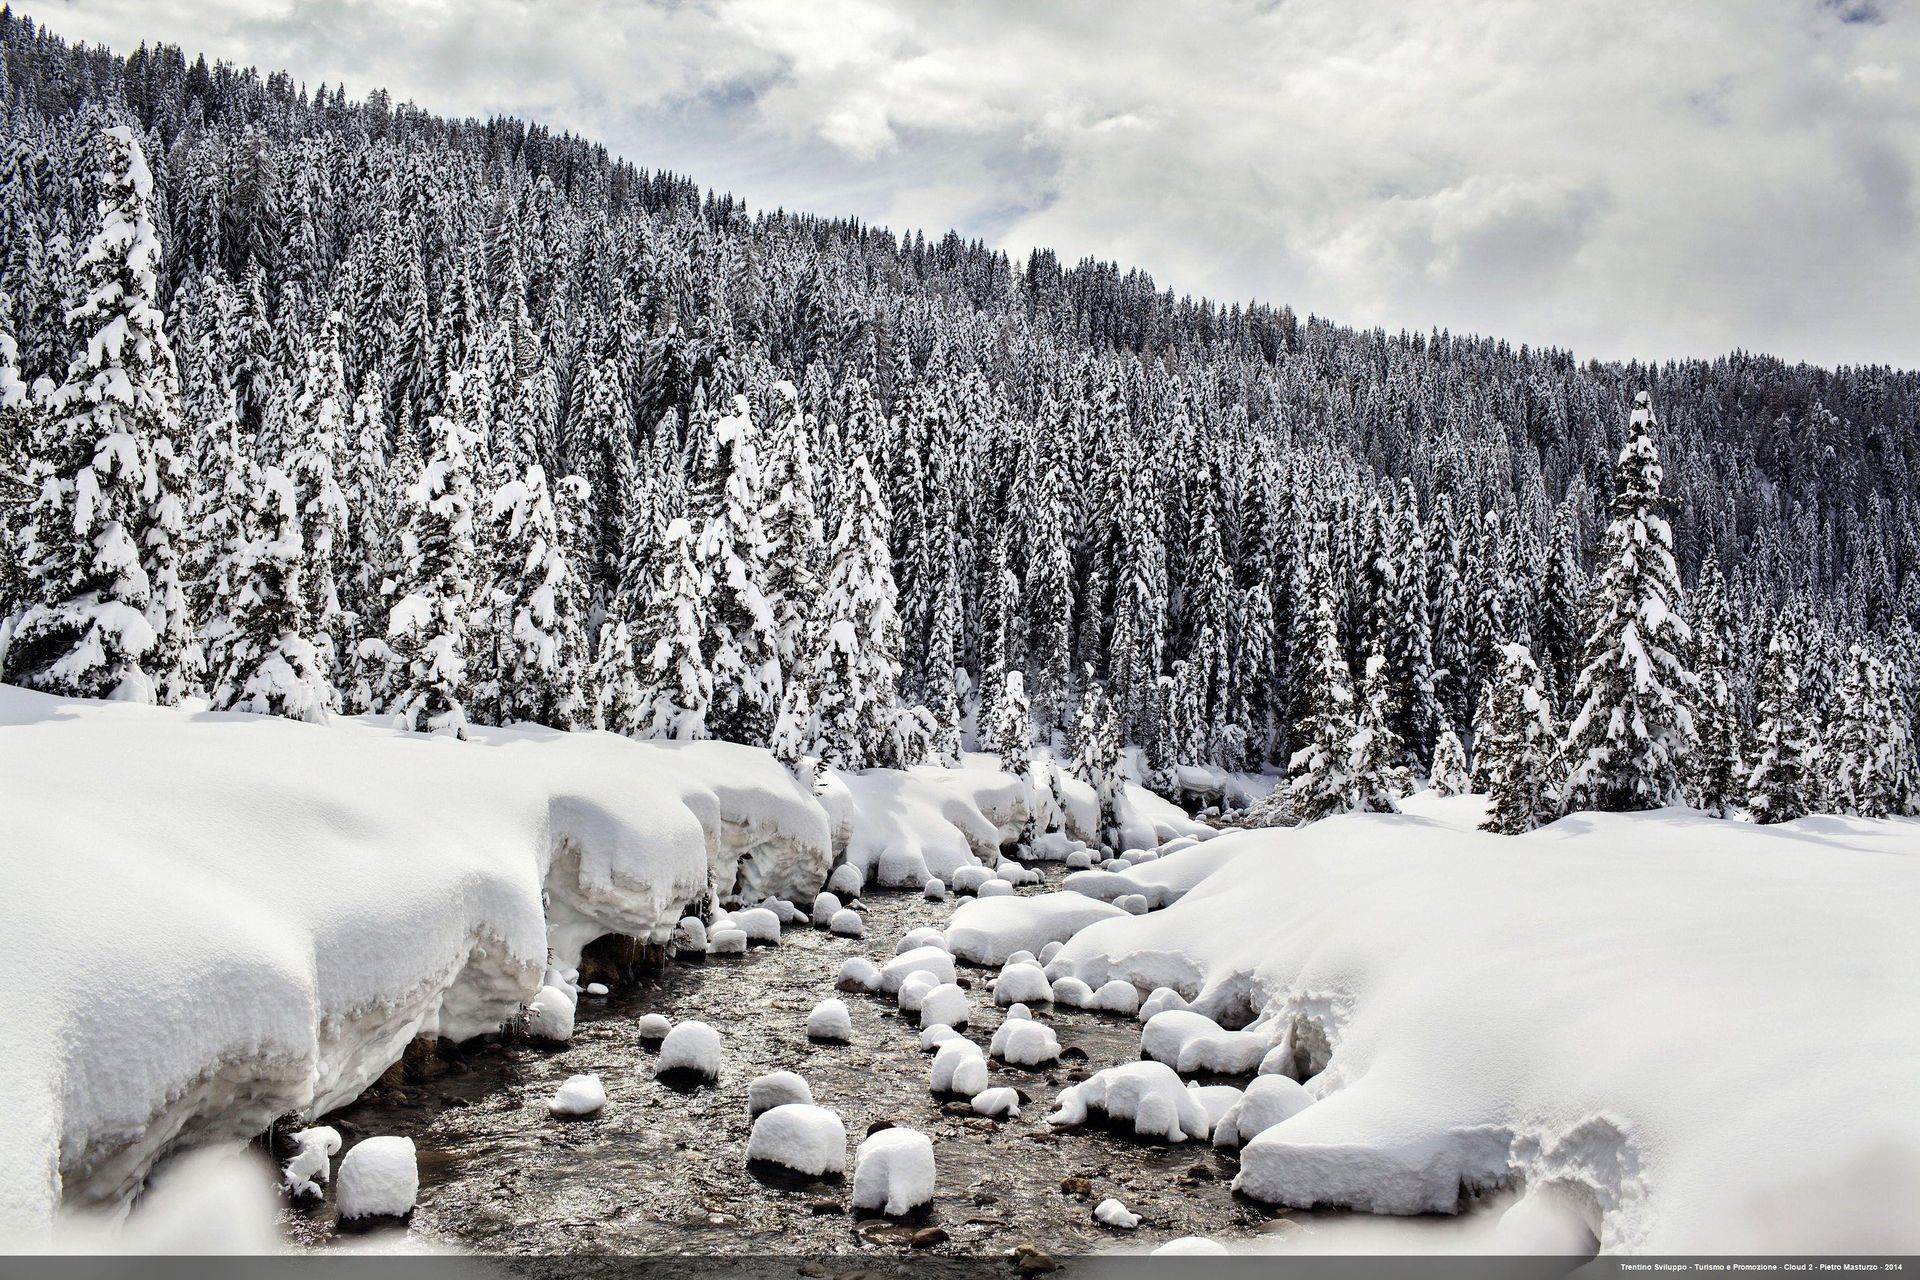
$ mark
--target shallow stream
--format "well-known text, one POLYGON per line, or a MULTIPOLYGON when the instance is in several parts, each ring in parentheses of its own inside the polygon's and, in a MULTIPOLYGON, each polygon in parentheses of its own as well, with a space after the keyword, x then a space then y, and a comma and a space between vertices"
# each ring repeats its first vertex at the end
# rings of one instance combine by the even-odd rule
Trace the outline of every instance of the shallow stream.
MULTIPOLYGON (((492 1254, 737 1255, 921 1254, 999 1256, 1025 1242, 1052 1257, 1141 1248, 1184 1234, 1239 1236, 1288 1226, 1228 1190, 1236 1162, 1201 1143, 1154 1145, 1092 1129, 1053 1133, 1044 1122, 1059 1091, 1092 1071, 1138 1057, 1138 1021, 1040 1004, 1032 1012, 1054 1026, 1068 1059, 1042 1070, 993 1066, 992 1084, 1012 1084, 1026 1095, 1020 1117, 1000 1124, 932 1096, 913 1017, 896 1012, 892 998, 834 991, 840 963, 858 953, 883 963, 907 929, 946 923, 955 904, 878 891, 865 899, 866 937, 851 941, 805 925, 788 926, 779 946, 668 967, 604 998, 581 996, 573 1042, 557 1050, 516 1043, 474 1046, 459 1063, 438 1064, 422 1083, 379 1087, 327 1119, 352 1143, 377 1133, 410 1135, 418 1148, 421 1186, 411 1233, 457 1248, 492 1254), (924 1217, 897 1223, 850 1211, 851 1148, 847 1181, 764 1180, 746 1167, 748 1081, 778 1068, 797 1071, 809 1081, 816 1102, 839 1112, 854 1147, 872 1126, 887 1122, 924 1131, 935 1144, 938 1197, 924 1217), (655 1081, 652 1052, 637 1039, 635 1021, 650 1012, 711 1023, 724 1036, 725 1054, 719 1083, 687 1094, 655 1081), (544 1101, 568 1075, 598 1073, 610 1100, 601 1116, 572 1122, 550 1119, 544 1101), (834 994, 853 1009, 852 1044, 813 1045, 804 1034, 809 1009, 834 994), (1138 1231, 1111 1230, 1092 1221, 1093 1206, 1112 1195, 1144 1219, 1138 1231)), ((1003 1017, 988 993, 992 970, 962 968, 973 1008, 966 1036, 984 1045, 1003 1017)), ((299 1243, 324 1249, 337 1239, 331 1196, 322 1206, 287 1209, 288 1232, 299 1243)))

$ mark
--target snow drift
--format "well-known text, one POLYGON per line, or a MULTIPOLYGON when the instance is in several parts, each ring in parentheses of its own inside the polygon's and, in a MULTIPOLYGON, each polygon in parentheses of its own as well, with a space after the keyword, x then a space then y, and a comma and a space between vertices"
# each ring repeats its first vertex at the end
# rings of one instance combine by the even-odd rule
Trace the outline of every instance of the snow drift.
POLYGON ((1690 1253, 1776 1250, 1910 1252, 1920 1240, 1894 1189, 1920 1181, 1920 932, 1920 822, 1815 818, 1768 828, 1716 820, 1683 810, 1576 816, 1520 838, 1493 836, 1420 817, 1343 816, 1294 830, 1231 832, 1205 847, 1220 867, 1160 913, 1102 920, 1076 933, 1053 965, 1087 982, 1177 987, 1200 1011, 1230 1027, 1246 1023, 1275 1047, 1263 1068, 1306 1078, 1314 1102, 1252 1136, 1243 1149, 1238 1188, 1270 1204, 1341 1205, 1390 1213, 1455 1212, 1473 1190, 1510 1183, 1552 1189, 1576 1205, 1606 1250, 1690 1253), (1817 1080, 1817 1089, 1788 1103, 1784 1084, 1817 1080))

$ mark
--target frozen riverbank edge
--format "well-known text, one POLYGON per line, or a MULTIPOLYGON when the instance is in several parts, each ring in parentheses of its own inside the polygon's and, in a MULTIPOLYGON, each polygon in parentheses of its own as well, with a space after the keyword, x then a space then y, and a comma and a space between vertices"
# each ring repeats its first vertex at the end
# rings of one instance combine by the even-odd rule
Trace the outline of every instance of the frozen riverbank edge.
MULTIPOLYGON (((981 757, 956 770, 873 771, 808 793, 766 752, 726 743, 642 743, 607 734, 483 728, 468 742, 422 737, 350 717, 319 727, 276 718, 60 699, 0 685, 0 758, 9 888, 0 898, 1 974, 13 995, 0 1020, 0 1231, 44 1232, 62 1205, 123 1205, 161 1157, 180 1148, 251 1138, 288 1111, 316 1116, 358 1095, 423 1034, 463 1039, 500 1028, 534 995, 549 964, 571 965, 591 939, 611 932, 663 944, 685 909, 709 896, 811 900, 838 860, 902 886, 996 857, 1027 819, 1024 785, 981 757)), ((1183 818, 1136 792, 1142 837, 1183 818)), ((1067 779, 1069 830, 1092 822, 1092 792, 1067 779)))
POLYGON ((1904 1208, 1920 1201, 1920 864, 1920 821, 1816 817, 1764 828, 1680 810, 1576 815, 1517 839, 1477 832, 1477 798, 1410 800, 1421 815, 1337 817, 1294 830, 1240 831, 1123 873, 1148 893, 1158 884, 1187 890, 1163 911, 1099 921, 1075 934, 1048 974, 1176 989, 1226 1026, 1250 1026, 1275 1046, 1263 1067, 1301 1078, 1318 1101, 1245 1145, 1235 1188, 1269 1205, 1341 1207, 1391 1214, 1454 1213, 1478 1190, 1514 1186, 1549 1240, 1591 1233, 1603 1250, 1662 1253, 1915 1253, 1920 1231, 1904 1208))

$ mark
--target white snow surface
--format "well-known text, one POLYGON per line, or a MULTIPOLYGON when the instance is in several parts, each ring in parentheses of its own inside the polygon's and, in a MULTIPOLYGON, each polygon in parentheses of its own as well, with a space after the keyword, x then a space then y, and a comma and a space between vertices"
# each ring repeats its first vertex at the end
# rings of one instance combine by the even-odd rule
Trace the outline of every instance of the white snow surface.
POLYGON ((776 1106, 760 1114, 752 1125, 747 1152, 748 1160, 770 1162, 809 1176, 843 1175, 846 1163, 847 1137, 843 1122, 835 1111, 809 1103, 794 1102, 776 1106))
POLYGON ((1095 1220, 1106 1226, 1128 1230, 1137 1229, 1142 1219, 1127 1209, 1125 1205, 1117 1199, 1109 1197, 1098 1203, 1093 1212, 1095 1220))
POLYGON ((348 1150, 339 1167, 336 1191, 336 1207, 342 1219, 382 1216, 402 1217, 413 1210, 418 1190, 417 1154, 412 1139, 401 1136, 368 1137, 348 1150))
POLYGON ((1093 985, 1118 977, 1142 988, 1175 987, 1199 1013, 1250 1026, 1278 1046, 1267 1062, 1307 1078, 1312 1104, 1262 1130, 1242 1147, 1238 1188, 1267 1203, 1341 1205, 1393 1214, 1458 1210, 1464 1187, 1555 1185, 1580 1205, 1603 1249, 1662 1253, 1910 1251, 1920 1247, 1920 1221, 1894 1207, 1887 1188, 1920 1184, 1920 970, 1920 822, 1814 817, 1766 828, 1663 809, 1643 814, 1579 814, 1517 839, 1468 830, 1454 816, 1341 816, 1300 828, 1226 833, 1203 847, 1221 866, 1165 911, 1093 924, 1068 942, 1054 966, 1093 985), (1781 1106, 1779 1082, 1814 1074, 1822 1083, 1818 1106, 1781 1106))
POLYGON ((932 1201, 935 1189, 935 1158, 931 1141, 926 1135, 910 1129, 896 1127, 881 1130, 867 1137, 858 1147, 852 1199, 854 1209, 877 1209, 890 1216, 903 1216, 932 1201))
POLYGON ((947 1025, 956 1029, 964 1028, 969 1020, 970 1012, 966 991, 954 983, 943 983, 935 986, 925 994, 920 1003, 918 1025, 923 1029, 938 1025, 947 1025))

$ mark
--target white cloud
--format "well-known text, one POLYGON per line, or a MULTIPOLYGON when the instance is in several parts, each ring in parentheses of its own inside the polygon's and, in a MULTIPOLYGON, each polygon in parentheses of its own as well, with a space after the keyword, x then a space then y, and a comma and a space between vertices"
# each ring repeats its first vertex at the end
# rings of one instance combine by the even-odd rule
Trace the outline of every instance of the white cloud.
POLYGON ((124 47, 152 37, 363 92, 382 84, 437 111, 527 114, 595 136, 642 165, 672 167, 754 202, 981 235, 1019 255, 1037 243, 1141 266, 1177 290, 1278 301, 1354 324, 1475 331, 1602 356, 1714 354, 1737 346, 1815 360, 1920 363, 1919 88, 1899 70, 1920 55, 1920 32, 1907 8, 1733 0, 1520 6, 1501 0, 1358 7, 1338 0, 1057 5, 991 0, 960 6, 900 6, 876 0, 692 0, 644 5, 604 0, 276 0, 83 0, 43 14, 61 32, 124 47))

